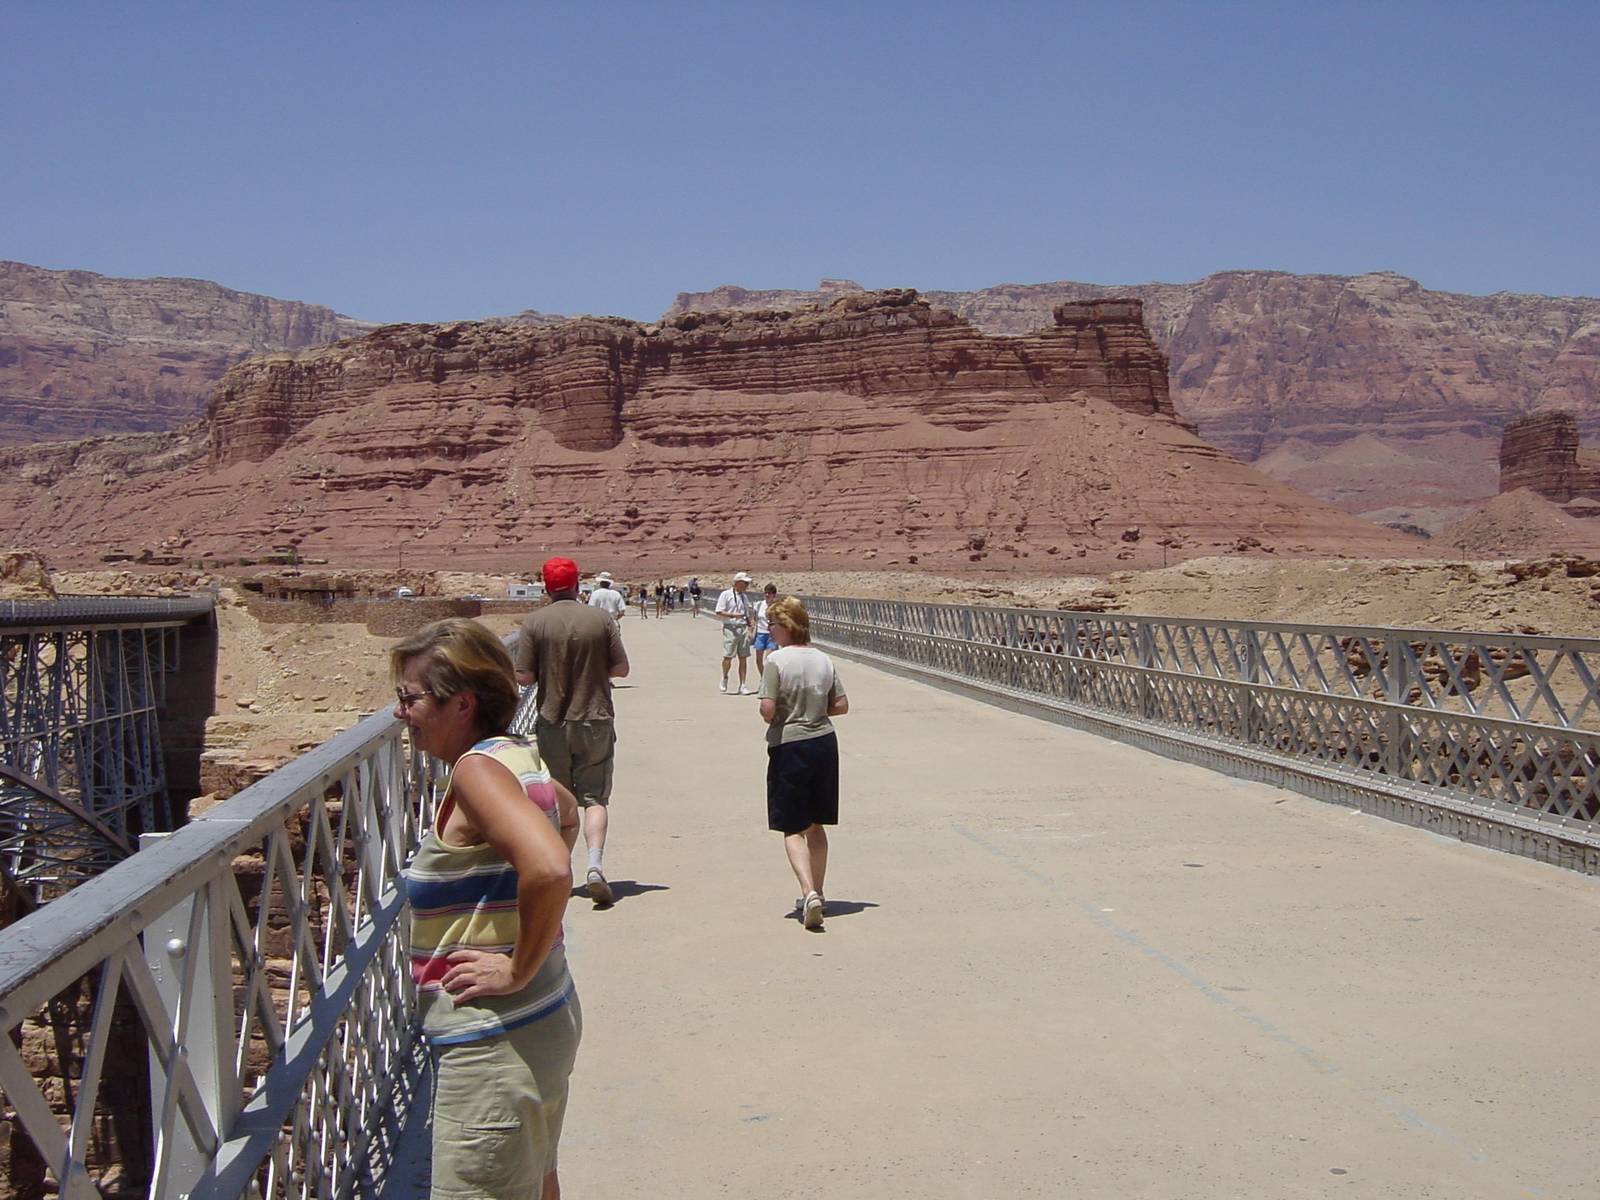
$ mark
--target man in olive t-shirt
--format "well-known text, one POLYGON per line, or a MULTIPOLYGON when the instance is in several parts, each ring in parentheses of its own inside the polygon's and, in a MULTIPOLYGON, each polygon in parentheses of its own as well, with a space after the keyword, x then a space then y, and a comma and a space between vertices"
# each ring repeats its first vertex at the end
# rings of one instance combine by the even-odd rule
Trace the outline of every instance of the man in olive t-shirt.
POLYGON ((608 828, 608 806, 612 783, 615 738, 611 680, 630 673, 617 621, 602 609, 578 602, 578 566, 568 558, 551 558, 541 570, 550 601, 522 622, 514 660, 520 685, 537 684, 535 733, 540 755, 554 778, 573 792, 578 801, 588 856, 587 892, 599 905, 611 904, 614 895, 603 873, 603 854, 608 828))

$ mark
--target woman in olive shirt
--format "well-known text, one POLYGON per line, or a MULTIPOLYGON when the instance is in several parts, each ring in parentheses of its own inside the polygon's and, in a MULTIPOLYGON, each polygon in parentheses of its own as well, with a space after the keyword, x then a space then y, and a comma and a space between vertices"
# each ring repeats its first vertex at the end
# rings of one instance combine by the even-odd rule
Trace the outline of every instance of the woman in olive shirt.
POLYGON ((822 928, 825 904, 823 892, 828 854, 827 825, 838 824, 838 754, 836 737, 830 718, 848 713, 849 701, 830 658, 810 645, 809 617, 800 599, 791 596, 770 605, 767 612, 770 630, 779 648, 766 657, 759 694, 761 718, 767 723, 768 756, 767 795, 769 828, 783 834, 786 854, 802 891, 800 904, 803 926, 810 931, 822 928))

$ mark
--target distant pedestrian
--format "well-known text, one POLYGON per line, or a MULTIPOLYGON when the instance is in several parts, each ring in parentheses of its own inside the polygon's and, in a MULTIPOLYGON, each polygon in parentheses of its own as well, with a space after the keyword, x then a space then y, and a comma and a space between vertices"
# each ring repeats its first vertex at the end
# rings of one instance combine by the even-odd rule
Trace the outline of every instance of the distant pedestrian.
POLYGON ((688 586, 688 591, 690 598, 692 616, 697 618, 701 602, 702 592, 698 577, 690 578, 688 586))
POLYGON ((658 620, 664 615, 665 593, 664 580, 658 579, 654 587, 655 612, 658 620))
POLYGON ((613 581, 609 572, 602 571, 596 578, 596 583, 589 600, 590 604, 603 610, 619 621, 625 617, 627 610, 626 599, 613 581))
POLYGON ((723 655, 721 665, 721 691, 728 694, 730 669, 733 659, 737 656, 739 669, 739 695, 753 694, 746 684, 751 642, 754 625, 754 605, 748 594, 751 577, 741 570, 734 575, 732 586, 720 593, 714 609, 715 616, 722 622, 723 655))
POLYGON ((648 596, 649 590, 647 584, 641 583, 638 586, 638 599, 641 612, 641 619, 648 619, 648 596))
POLYGON ((763 588, 763 598, 756 604, 753 646, 755 661, 755 667, 758 679, 762 673, 767 652, 776 649, 776 644, 770 631, 768 614, 770 607, 777 599, 777 589, 775 584, 770 582, 763 588))
POLYGON ((769 829, 783 833, 786 855, 802 892, 796 905, 806 930, 821 929, 825 913, 825 882, 829 845, 825 826, 838 824, 839 768, 837 740, 830 718, 848 713, 850 703, 830 657, 810 645, 809 617, 800 599, 790 596, 769 605, 770 629, 779 646, 766 660, 759 691, 761 716, 768 728, 767 804, 769 829))
POLYGON ((587 892, 599 907, 613 903, 613 892, 602 869, 609 822, 609 802, 612 790, 615 736, 611 680, 627 676, 630 669, 617 622, 601 609, 578 603, 578 568, 570 558, 552 558, 543 565, 542 576, 551 601, 523 621, 515 657, 517 681, 525 686, 537 683, 535 735, 540 754, 555 779, 576 795, 588 855, 587 892))

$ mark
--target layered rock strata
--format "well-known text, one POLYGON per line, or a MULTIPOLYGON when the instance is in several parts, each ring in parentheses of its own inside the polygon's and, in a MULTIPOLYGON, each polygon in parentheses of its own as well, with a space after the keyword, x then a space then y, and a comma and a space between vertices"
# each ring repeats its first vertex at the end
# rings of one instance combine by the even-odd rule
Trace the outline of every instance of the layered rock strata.
MULTIPOLYGON (((1356 512, 1408 507, 1435 526, 1495 493, 1495 456, 1500 430, 1516 415, 1546 406, 1575 411, 1585 437, 1600 434, 1600 300, 1505 294, 1474 296, 1434 291, 1387 271, 1352 277, 1235 270, 1187 284, 1154 283, 1115 287, 1073 282, 1002 286, 971 292, 927 292, 928 301, 964 316, 988 333, 1016 336, 1038 328, 1061 301, 1125 295, 1142 299, 1152 335, 1172 361, 1172 401, 1209 442, 1281 479, 1356 512)), ((668 315, 701 305, 708 296, 732 306, 772 307, 806 302, 807 293, 722 290, 680 296, 668 315)))
POLYGON ((1059 304, 1049 327, 1022 338, 993 338, 908 291, 853 294, 799 312, 687 313, 657 325, 585 318, 550 327, 497 323, 385 327, 358 341, 238 365, 217 389, 201 426, 165 443, 131 448, 118 441, 46 449, 1 478, 27 478, 14 515, 0 534, 37 545, 129 553, 150 544, 183 556, 253 554, 281 545, 342 562, 519 566, 557 547, 664 570, 733 558, 752 564, 945 565, 1051 569, 1051 555, 1147 561, 1241 544, 1303 552, 1406 553, 1417 544, 1300 495, 1234 462, 1194 436, 1170 405, 1166 361, 1145 330, 1136 300, 1059 304))
MULTIPOLYGON (((521 414, 566 450, 604 451, 622 442, 625 415, 644 438, 697 440, 693 430, 659 428, 666 412, 702 393, 787 394, 832 393, 910 407, 935 424, 981 426, 987 418, 972 409, 975 398, 997 392, 1020 404, 1091 394, 1129 412, 1175 419, 1168 395, 1165 359, 1150 341, 1137 300, 1093 301, 1058 305, 1050 328, 1023 339, 990 339, 953 314, 933 308, 909 290, 846 296, 830 306, 794 313, 692 313, 654 327, 617 320, 578 319, 548 330, 468 324, 388 327, 353 345, 297 358, 277 357, 251 362, 228 374, 207 409, 213 459, 218 466, 265 459, 311 421, 359 408, 381 392, 391 407, 456 398, 489 401, 508 414, 521 414)), ((464 437, 466 453, 492 429, 464 437)))
POLYGON ((169 429, 194 419, 227 368, 253 354, 323 345, 373 328, 324 307, 234 291, 209 282, 186 279, 114 279, 84 271, 51 271, 14 262, 0 262, 0 445, 37 442, 115 432, 169 429))
POLYGON ((1600 510, 1600 454, 1581 449, 1578 419, 1571 413, 1557 410, 1530 414, 1510 422, 1503 433, 1500 450, 1500 492, 1505 493, 1524 488, 1547 499, 1567 506, 1571 514, 1589 516, 1600 510))

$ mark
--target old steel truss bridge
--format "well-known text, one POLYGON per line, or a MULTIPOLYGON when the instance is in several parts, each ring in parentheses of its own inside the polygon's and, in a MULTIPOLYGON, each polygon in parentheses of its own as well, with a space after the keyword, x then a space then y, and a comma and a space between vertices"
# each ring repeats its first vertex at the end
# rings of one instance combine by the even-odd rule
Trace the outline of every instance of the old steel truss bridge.
MULTIPOLYGON (((14 1180, 19 1144, 34 1148, 40 1185, 71 1198, 96 1196, 98 1178, 119 1169, 155 1197, 340 1197, 381 1193, 421 1078, 400 873, 438 799, 439 770, 408 748, 400 724, 382 710, 0 934, 0 1085, 23 1135, 10 1138, 14 1180), (134 1030, 149 1063, 150 1125, 107 1166, 108 1118, 118 1077, 110 1047, 117 1024, 134 1030), (33 1079, 18 1047, 65 995, 75 995, 88 1031, 57 1078, 33 1079)), ((1600 642, 1409 630, 1238 623, 816 598, 809 601, 816 640, 850 656, 1235 773, 1248 774, 1591 872, 1597 871, 1600 642)))
POLYGON ((167 746, 163 740, 160 715, 168 700, 168 685, 180 669, 183 630, 197 622, 210 626, 212 598, 154 599, 85 597, 51 601, 0 601, 0 870, 29 905, 56 896, 132 853, 139 833, 171 829, 182 815, 171 810, 167 746))

